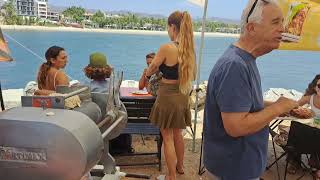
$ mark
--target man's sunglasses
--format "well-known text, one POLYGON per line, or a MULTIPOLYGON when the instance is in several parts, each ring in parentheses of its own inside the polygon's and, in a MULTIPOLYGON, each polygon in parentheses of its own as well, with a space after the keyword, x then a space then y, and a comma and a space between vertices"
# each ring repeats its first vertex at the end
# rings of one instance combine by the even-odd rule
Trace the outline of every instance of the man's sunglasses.
MULTIPOLYGON (((253 5, 250 10, 247 17, 246 21, 248 24, 249 18, 252 14, 259 0, 255 0, 255 3, 254 1, 253 5)), ((269 3, 269 1, 267 0, 261 0, 265 3, 269 3)))

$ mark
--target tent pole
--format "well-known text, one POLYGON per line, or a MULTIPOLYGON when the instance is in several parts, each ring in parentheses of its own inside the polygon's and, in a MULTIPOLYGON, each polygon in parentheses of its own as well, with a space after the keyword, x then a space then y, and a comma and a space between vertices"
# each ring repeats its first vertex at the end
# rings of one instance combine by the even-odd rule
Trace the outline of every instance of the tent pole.
POLYGON ((198 113, 198 104, 199 92, 200 74, 200 68, 202 61, 202 56, 204 45, 204 35, 206 27, 205 25, 207 12, 208 0, 205 0, 204 10, 203 14, 202 23, 201 38, 201 42, 199 52, 199 56, 197 68, 197 73, 196 90, 196 100, 195 105, 194 122, 194 129, 193 140, 192 151, 195 152, 196 152, 195 147, 196 129, 198 113))
POLYGON ((4 111, 5 110, 3 98, 2 94, 1 81, 0 83, 0 96, 1 110, 4 111))

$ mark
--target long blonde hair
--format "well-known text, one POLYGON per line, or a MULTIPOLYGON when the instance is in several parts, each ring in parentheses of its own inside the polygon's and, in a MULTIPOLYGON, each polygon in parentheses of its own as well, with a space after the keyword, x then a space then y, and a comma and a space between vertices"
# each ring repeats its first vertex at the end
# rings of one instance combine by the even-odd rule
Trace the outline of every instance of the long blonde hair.
POLYGON ((168 21, 168 25, 174 25, 178 28, 179 32, 179 34, 178 43, 179 43, 178 50, 179 76, 179 83, 180 91, 184 94, 189 94, 191 90, 192 86, 192 81, 195 80, 196 76, 196 64, 195 57, 194 42, 193 29, 192 20, 190 14, 186 11, 182 12, 178 11, 175 11, 169 16, 168 21))

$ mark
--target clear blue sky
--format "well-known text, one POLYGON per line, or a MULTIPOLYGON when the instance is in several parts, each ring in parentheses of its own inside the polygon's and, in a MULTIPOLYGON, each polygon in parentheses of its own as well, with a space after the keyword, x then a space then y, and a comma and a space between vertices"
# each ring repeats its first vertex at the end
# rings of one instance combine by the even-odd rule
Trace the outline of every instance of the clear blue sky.
MULTIPOLYGON (((190 3, 185 0, 48 0, 50 4, 62 6, 73 6, 71 5, 81 6, 90 9, 98 9, 110 11, 117 10, 127 10, 135 12, 139 12, 152 14, 156 14, 169 15, 171 11, 178 10, 188 10, 192 16, 197 17, 202 17, 202 9, 190 3)), ((248 0, 208 0, 208 17, 219 17, 238 20, 240 19, 241 13, 248 0)))

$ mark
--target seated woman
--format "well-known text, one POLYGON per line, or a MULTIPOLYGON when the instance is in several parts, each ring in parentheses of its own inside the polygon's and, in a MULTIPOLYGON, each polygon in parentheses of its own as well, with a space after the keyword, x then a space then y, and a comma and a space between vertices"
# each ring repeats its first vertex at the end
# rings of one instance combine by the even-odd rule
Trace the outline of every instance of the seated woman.
MULTIPOLYGON (((320 126, 320 74, 317 74, 314 78, 309 84, 303 97, 298 101, 300 106, 307 104, 309 104, 315 116, 314 117, 314 123, 316 126, 320 126)), ((317 161, 315 157, 311 156, 309 164, 313 167, 317 168, 318 169, 316 173, 316 179, 320 179, 320 169, 319 171, 320 165, 318 161, 317 161)))
MULTIPOLYGON (((298 102, 300 107, 306 104, 309 104, 315 116, 314 117, 314 123, 319 126, 320 118, 320 74, 319 74, 315 76, 315 77, 309 85, 305 92, 305 93, 298 102)), ((288 159, 294 160, 289 163, 288 169, 288 173, 293 174, 295 174, 297 170, 301 168, 300 161, 301 163, 301 155, 299 154, 294 154, 288 153, 288 159)), ((276 143, 282 145, 282 146, 286 145, 288 139, 289 129, 291 129, 287 126, 281 125, 279 125, 279 129, 280 135, 276 136, 275 139, 276 143)), ((315 168, 319 169, 320 165, 319 162, 316 161, 315 157, 311 156, 309 163, 309 165, 315 168)), ((316 175, 316 179, 320 179, 320 171, 318 170, 317 169, 316 175)))
POLYGON ((307 104, 310 104, 311 108, 315 115, 315 117, 314 119, 316 124, 319 123, 320 119, 320 74, 316 75, 315 77, 310 84, 309 82, 309 84, 303 97, 298 101, 300 106, 307 104))
POLYGON ((96 52, 96 53, 91 54, 89 58, 90 60, 89 64, 84 68, 84 72, 87 77, 93 81, 90 82, 90 86, 91 92, 95 92, 104 93, 108 92, 109 84, 109 80, 112 70, 112 68, 107 64, 107 60, 105 55, 101 53, 96 52))
POLYGON ((38 88, 39 90, 35 91, 35 95, 48 95, 55 92, 56 91, 56 87, 60 85, 69 85, 69 79, 67 75, 61 70, 65 67, 68 61, 68 57, 66 52, 65 52, 64 48, 57 46, 52 46, 46 51, 45 56, 47 62, 43 63, 40 67, 37 78, 38 88))

